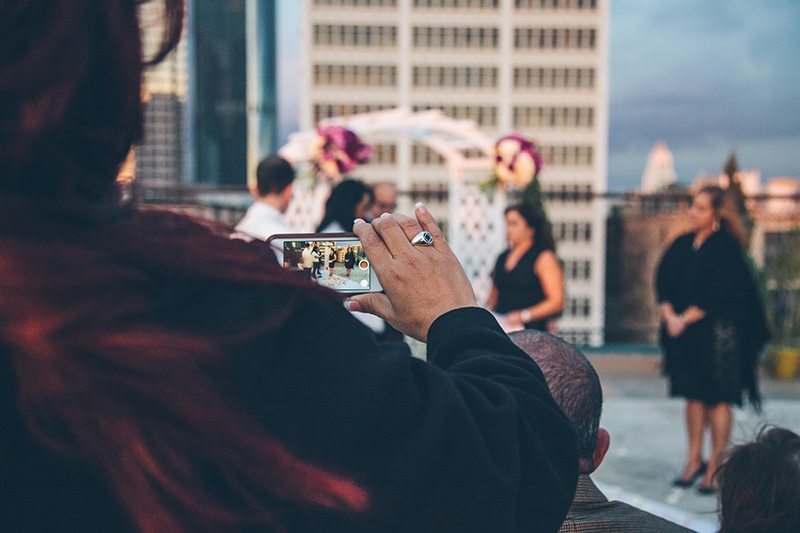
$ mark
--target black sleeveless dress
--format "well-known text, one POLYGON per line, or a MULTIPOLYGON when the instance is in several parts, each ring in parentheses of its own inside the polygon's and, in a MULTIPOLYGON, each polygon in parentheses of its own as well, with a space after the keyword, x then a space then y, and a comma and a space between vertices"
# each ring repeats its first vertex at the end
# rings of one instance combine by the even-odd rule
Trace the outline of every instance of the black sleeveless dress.
MULTIPOLYGON (((540 280, 534 271, 534 265, 542 250, 534 244, 520 259, 513 269, 506 271, 505 264, 510 250, 505 251, 498 256, 494 271, 494 283, 497 289, 498 296, 495 311, 499 313, 506 313, 519 310, 533 306, 544 300, 545 296, 540 280)), ((547 318, 524 323, 526 329, 546 330, 547 318)))

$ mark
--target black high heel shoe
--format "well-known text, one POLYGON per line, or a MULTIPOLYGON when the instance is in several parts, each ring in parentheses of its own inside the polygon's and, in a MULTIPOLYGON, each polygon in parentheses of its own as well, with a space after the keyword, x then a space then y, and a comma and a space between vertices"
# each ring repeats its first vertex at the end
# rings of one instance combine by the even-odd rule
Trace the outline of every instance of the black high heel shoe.
POLYGON ((717 490, 715 486, 711 485, 706 485, 701 482, 696 489, 698 494, 705 495, 710 495, 714 494, 717 490))
POLYGON ((688 478, 680 478, 682 477, 675 478, 672 484, 673 486, 683 488, 687 488, 693 486, 696 481, 706 472, 707 466, 706 462, 701 462, 701 464, 695 472, 688 478))

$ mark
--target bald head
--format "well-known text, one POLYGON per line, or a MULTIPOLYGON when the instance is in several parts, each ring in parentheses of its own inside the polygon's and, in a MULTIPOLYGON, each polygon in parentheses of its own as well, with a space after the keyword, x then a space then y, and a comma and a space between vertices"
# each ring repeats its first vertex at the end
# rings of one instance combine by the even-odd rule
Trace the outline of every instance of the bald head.
POLYGON ((373 208, 374 213, 373 213, 376 218, 385 213, 391 213, 395 211, 397 207, 397 193, 395 184, 388 182, 380 182, 373 184, 373 191, 375 196, 375 200, 373 208))
MULTIPOLYGON (((570 344, 549 334, 534 330, 524 330, 509 334, 511 339, 535 361, 542 371, 553 398, 570 421, 576 433, 582 473, 590 473, 600 464, 595 455, 602 407, 602 390, 598 376, 588 359, 570 344)), ((599 455, 601 460, 605 450, 599 455)))

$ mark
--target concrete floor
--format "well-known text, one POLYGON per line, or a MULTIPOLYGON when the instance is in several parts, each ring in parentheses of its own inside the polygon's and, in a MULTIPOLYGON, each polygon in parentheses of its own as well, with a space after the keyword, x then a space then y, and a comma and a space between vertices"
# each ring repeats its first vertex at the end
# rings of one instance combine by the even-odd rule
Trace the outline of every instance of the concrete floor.
MULTIPOLYGON (((611 433, 611 446, 607 457, 594 476, 610 498, 624 500, 699 531, 717 531, 717 497, 698 495, 694 489, 673 489, 670 482, 681 470, 686 446, 683 419, 683 400, 667 398, 666 381, 659 375, 658 358, 651 355, 607 355, 595 354, 590 357, 601 378, 605 401, 601 425, 611 433)), ((732 442, 736 444, 751 440, 764 424, 779 425, 800 433, 800 382, 775 381, 764 376, 761 380, 765 411, 759 416, 748 409, 736 409, 732 442)))

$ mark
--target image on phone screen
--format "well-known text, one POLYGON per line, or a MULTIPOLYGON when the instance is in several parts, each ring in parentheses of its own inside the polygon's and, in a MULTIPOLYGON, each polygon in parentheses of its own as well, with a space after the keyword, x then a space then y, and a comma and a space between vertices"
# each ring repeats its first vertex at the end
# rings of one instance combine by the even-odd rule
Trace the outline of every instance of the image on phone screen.
POLYGON ((370 264, 358 239, 336 240, 316 239, 318 240, 283 240, 283 253, 284 267, 291 271, 299 272, 321 285, 343 292, 370 292, 372 280, 370 264))

